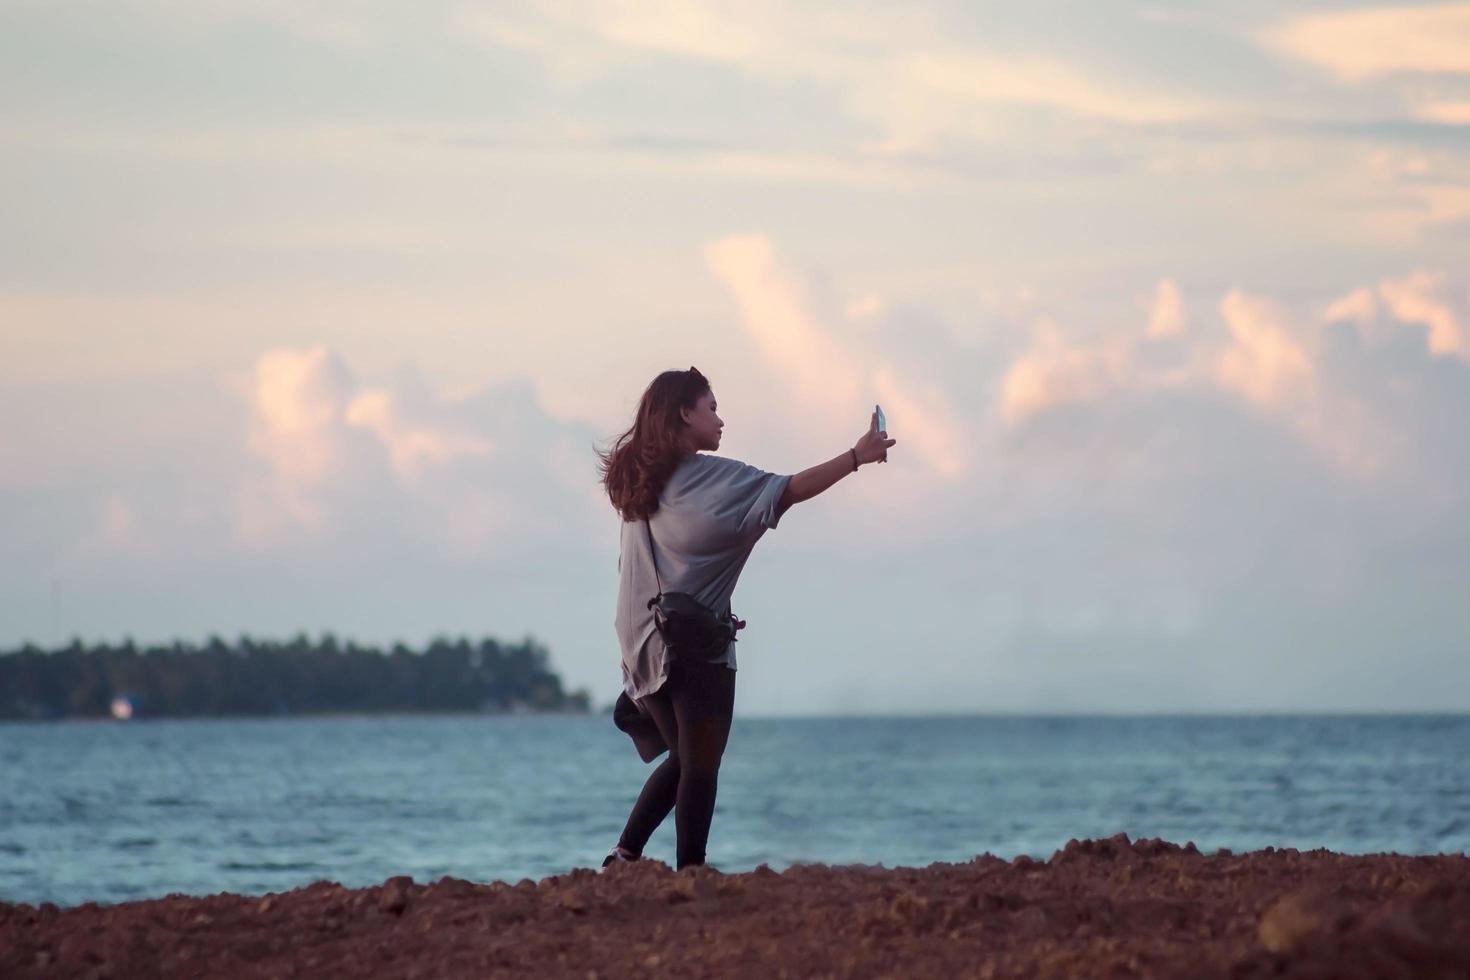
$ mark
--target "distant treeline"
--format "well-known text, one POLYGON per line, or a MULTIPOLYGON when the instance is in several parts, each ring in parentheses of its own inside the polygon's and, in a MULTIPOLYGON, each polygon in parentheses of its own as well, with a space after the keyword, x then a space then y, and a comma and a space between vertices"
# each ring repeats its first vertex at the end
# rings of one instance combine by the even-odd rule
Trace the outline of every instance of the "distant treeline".
POLYGON ((139 647, 132 644, 85 646, 76 640, 65 648, 47 651, 31 645, 0 653, 0 720, 117 717, 252 716, 350 712, 523 711, 588 711, 590 698, 584 690, 568 694, 550 666, 547 650, 533 639, 507 645, 494 640, 436 639, 420 652, 398 644, 388 650, 344 642, 327 633, 314 642, 303 635, 282 643, 242 637, 232 644, 213 636, 202 646, 185 643, 139 647))

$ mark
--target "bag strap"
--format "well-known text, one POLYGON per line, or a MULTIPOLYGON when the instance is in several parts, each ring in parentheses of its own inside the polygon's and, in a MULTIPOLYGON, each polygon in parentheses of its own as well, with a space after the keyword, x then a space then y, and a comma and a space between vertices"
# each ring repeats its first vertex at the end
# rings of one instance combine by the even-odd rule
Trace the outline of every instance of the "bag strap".
POLYGON ((644 522, 647 530, 650 549, 650 557, 654 568, 659 590, 659 596, 662 597, 662 589, 661 578, 658 572, 656 558, 654 551, 654 542, 649 521, 645 518, 644 522))

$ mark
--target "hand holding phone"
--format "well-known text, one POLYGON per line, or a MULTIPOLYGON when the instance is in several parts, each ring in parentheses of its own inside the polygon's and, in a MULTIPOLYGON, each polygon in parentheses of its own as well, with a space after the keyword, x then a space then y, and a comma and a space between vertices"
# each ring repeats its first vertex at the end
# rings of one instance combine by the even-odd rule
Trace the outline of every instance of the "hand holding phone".
POLYGON ((852 449, 854 469, 863 462, 887 462, 887 449, 896 444, 896 440, 888 438, 886 431, 886 418, 881 406, 875 404, 869 426, 852 449))
POLYGON ((875 404, 874 421, 874 431, 878 436, 885 450, 882 456, 878 458, 877 462, 887 462, 886 448, 896 443, 896 440, 888 440, 886 429, 886 416, 880 405, 875 404))

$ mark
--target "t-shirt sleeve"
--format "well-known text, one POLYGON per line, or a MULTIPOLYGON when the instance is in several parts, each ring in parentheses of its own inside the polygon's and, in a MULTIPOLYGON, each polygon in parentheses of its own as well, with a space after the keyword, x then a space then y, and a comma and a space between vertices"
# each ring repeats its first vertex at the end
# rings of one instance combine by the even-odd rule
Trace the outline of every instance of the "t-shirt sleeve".
POLYGON ((733 483, 742 499, 740 528, 743 534, 776 528, 780 517, 778 505, 792 476, 768 472, 747 464, 742 464, 733 483))

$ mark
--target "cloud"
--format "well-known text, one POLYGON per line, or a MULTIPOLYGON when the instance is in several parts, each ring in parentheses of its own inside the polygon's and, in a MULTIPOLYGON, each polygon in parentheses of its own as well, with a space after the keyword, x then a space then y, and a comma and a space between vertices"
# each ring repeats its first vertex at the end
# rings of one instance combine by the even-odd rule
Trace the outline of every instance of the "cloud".
POLYGON ((377 436, 388 452, 395 473, 406 482, 415 482, 421 478, 426 467, 451 461, 460 456, 485 456, 493 450, 493 444, 490 440, 470 433, 439 429, 413 422, 404 418, 401 404, 392 391, 381 388, 366 389, 355 396, 346 409, 345 417, 347 424, 366 428, 377 436))
POLYGON ((1426 231, 1463 221, 1470 212, 1470 188, 1461 154, 1452 148, 1470 116, 1470 5, 1456 3, 1409 6, 1384 6, 1303 14, 1282 20, 1258 35, 1268 49, 1322 70, 1351 89, 1336 98, 1344 104, 1329 111, 1358 116, 1358 124, 1329 123, 1328 129, 1347 134, 1356 126, 1376 144, 1365 157, 1342 156, 1336 161, 1323 158, 1311 170, 1311 181, 1319 187, 1340 188, 1328 210, 1357 215, 1375 242, 1423 243, 1426 231))
POLYGON ((1219 326, 1160 336, 1156 328, 1159 302, 1155 302, 1146 326, 1109 328, 1078 339, 1054 319, 1042 318, 1033 324, 1031 344, 1008 363, 996 393, 996 416, 1010 434, 1040 431, 1037 424, 1049 414, 1156 396, 1171 390, 1228 393, 1249 409, 1275 421, 1341 471, 1360 479, 1377 478, 1402 461, 1401 423, 1384 409, 1386 393, 1360 376, 1343 376, 1329 359, 1340 356, 1341 341, 1331 331, 1337 324, 1350 324, 1355 338, 1381 345, 1387 332, 1402 332, 1403 322, 1423 323, 1429 328, 1424 350, 1429 356, 1462 355, 1460 316, 1448 300, 1449 288, 1443 274, 1422 272, 1354 290, 1313 310, 1294 310, 1275 300, 1233 288, 1222 296, 1217 307, 1219 326))
POLYGON ((1175 95, 1164 89, 1155 90, 1121 85, 1089 74, 1077 64, 1042 55, 1010 56, 955 50, 941 54, 918 53, 942 46, 942 42, 924 46, 897 59, 896 80, 905 90, 906 103, 899 107, 886 100, 878 103, 886 111, 873 113, 896 127, 901 124, 902 110, 930 106, 925 115, 934 125, 934 108, 947 108, 963 116, 964 111, 995 104, 1058 109, 1083 117, 1133 124, 1176 122, 1208 115, 1217 108, 1212 102, 1175 95))
MULTIPOLYGON (((781 396, 787 421, 811 417, 818 424, 802 427, 809 431, 832 429, 845 432, 868 415, 867 394, 873 392, 899 424, 890 437, 899 438, 928 470, 947 479, 959 478, 967 454, 964 437, 950 406, 947 393, 897 366, 886 353, 818 313, 799 277, 778 262, 772 242, 762 235, 738 235, 717 240, 704 247, 705 261, 712 274, 726 286, 736 301, 742 326, 766 365, 782 379, 781 396)), ((858 320, 874 316, 882 307, 881 298, 868 295, 855 308, 858 320)))
MULTIPOLYGON (((741 310, 743 325, 767 364, 782 377, 783 427, 793 418, 815 416, 837 425, 854 398, 854 378, 888 406, 903 458, 921 460, 928 473, 952 478, 974 495, 998 495, 987 513, 1024 519, 1036 509, 991 479, 992 467, 972 471, 967 461, 1042 450, 1055 430, 1093 412, 1136 411, 1177 398, 1230 405, 1245 418, 1256 419, 1337 473, 1360 482, 1381 480, 1406 466, 1403 419, 1388 407, 1397 396, 1356 367, 1374 354, 1370 345, 1344 363, 1342 324, 1364 344, 1391 329, 1402 335, 1405 321, 1426 325, 1425 356, 1457 353, 1461 314, 1450 300, 1454 288, 1443 274, 1423 272, 1357 289, 1324 304, 1295 308, 1270 297, 1230 288, 1219 297, 1214 317, 1186 326, 1182 294, 1172 279, 1159 279, 1137 323, 1081 329, 1046 313, 1035 298, 979 339, 927 325, 911 310, 868 291, 857 301, 819 301, 802 278, 784 268, 768 238, 745 236, 715 242, 705 250, 712 271, 729 286, 741 310), (1018 330, 1028 336, 1020 346, 1006 340, 1018 330)), ((1166 466, 1152 455, 1148 414, 1103 455, 1078 457, 1077 466, 1166 466)), ((957 504, 931 486, 901 496, 925 504, 925 518, 908 525, 914 535, 945 522, 938 512, 957 504)))
POLYGON ((1332 179, 1341 186, 1343 194, 1333 195, 1350 219, 1375 242, 1422 248, 1432 245, 1437 237, 1450 233, 1470 215, 1470 174, 1457 154, 1444 152, 1429 153, 1382 147, 1367 155, 1367 165, 1350 164, 1348 173, 1337 175, 1332 179))
POLYGON ((337 461, 333 436, 350 381, 341 362, 322 345, 306 349, 277 349, 264 352, 256 362, 251 399, 253 413, 249 444, 251 449, 266 459, 284 479, 304 485, 318 484, 329 475, 337 461))
POLYGON ((1415 117, 1423 121, 1454 126, 1470 125, 1470 100, 1456 99, 1443 99, 1418 97, 1413 99, 1412 110, 1415 117))
MULTIPOLYGON (((919 626, 928 669, 916 676, 877 652, 915 641, 913 617, 866 623, 863 631, 835 639, 852 674, 875 678, 872 687, 916 705, 1106 708, 1147 711, 1146 705, 1300 707, 1304 702, 1359 706, 1447 703, 1436 691, 1446 676, 1469 677, 1462 652, 1467 620, 1460 588, 1470 536, 1470 450, 1451 421, 1470 409, 1470 374, 1458 359, 1435 357, 1409 332, 1387 347, 1367 344, 1350 321, 1322 327, 1313 310, 1236 289, 1192 326, 1190 346, 1147 340, 1143 319, 1133 325, 1129 369, 1110 374, 1094 350, 1123 340, 1050 325, 1060 349, 1090 355, 1087 397, 1051 400, 1003 438, 985 444, 955 499, 930 500, 950 532, 942 539, 896 544, 883 556, 882 607, 937 610, 940 595, 964 611, 919 626), (1279 345, 1306 353, 1314 380, 1301 397, 1278 387, 1294 358, 1264 353, 1279 345), (1218 371, 1228 351, 1244 359, 1262 401, 1222 382, 1218 371), (1171 385, 1164 379, 1184 365, 1189 372, 1171 385), (1150 353, 1171 355, 1155 366, 1150 353)), ((808 603, 836 603, 874 589, 868 562, 850 569, 822 554, 791 570, 792 580, 811 580, 808 603)), ((781 677, 786 697, 826 704, 820 683, 800 674, 781 677)), ((802 628, 794 614, 775 624, 785 636, 802 628)), ((877 710, 879 698, 860 690, 850 695, 877 710)), ((905 525, 921 517, 901 508, 905 525)), ((1012 364, 1037 354, 1028 347, 1012 364)))
POLYGON ((1428 326, 1427 344, 1430 351, 1438 355, 1452 355, 1470 360, 1470 349, 1461 320, 1452 307, 1446 294, 1446 282, 1444 274, 1419 271, 1401 279, 1385 280, 1378 285, 1378 294, 1388 311, 1398 320, 1405 323, 1422 323, 1428 326))
POLYGON ((1031 348, 1009 366, 999 392, 999 413, 1005 423, 1014 426, 1037 414, 1058 406, 1093 400, 1112 390, 1128 386, 1133 373, 1132 345, 1127 338, 1117 337, 1091 343, 1071 343, 1055 322, 1044 319, 1037 322, 1031 348))
POLYGON ((1401 276, 1384 278, 1372 287, 1360 287, 1328 303, 1321 314, 1323 323, 1347 322, 1352 324, 1364 340, 1379 345, 1389 343, 1396 337, 1410 334, 1405 328, 1422 328, 1424 350, 1435 356, 1470 360, 1470 341, 1466 338, 1465 317, 1470 314, 1454 302, 1455 286, 1443 271, 1420 269, 1401 276))
POLYGON ((1322 344, 1317 324, 1295 315, 1275 301, 1231 289, 1221 300, 1220 311, 1234 341, 1214 356, 1214 375, 1221 387, 1235 392, 1257 408, 1268 410, 1341 469, 1360 478, 1369 478, 1384 468, 1388 434, 1369 406, 1339 385, 1330 385, 1321 378, 1318 361, 1322 344))
POLYGON ((592 449, 601 434, 585 423, 557 418, 543 409, 536 386, 523 378, 437 390, 415 369, 404 367, 389 378, 363 383, 332 348, 320 344, 264 350, 237 374, 217 379, 207 372, 35 381, 0 379, 0 402, 17 421, 0 441, 0 492, 48 513, 31 519, 30 548, 47 541, 43 564, 82 570, 125 554, 160 569, 247 553, 258 558, 358 553, 391 547, 428 559, 477 565, 538 549, 568 547, 598 534, 612 510, 600 493, 592 449))
POLYGON ((251 412, 248 447, 268 467, 264 478, 245 479, 237 499, 240 538, 259 547, 272 547, 301 532, 330 539, 375 525, 383 513, 399 510, 394 522, 459 559, 472 560, 485 551, 523 548, 541 534, 554 540, 585 531, 597 505, 590 428, 553 419, 539 408, 534 390, 525 384, 479 386, 450 395, 433 391, 417 371, 404 368, 390 384, 363 385, 356 381, 333 351, 320 346, 269 350, 258 357, 248 394, 251 412), (567 465, 577 455, 581 465, 567 465))
POLYGON ((1346 320, 1361 324, 1371 323, 1378 313, 1378 306, 1373 289, 1361 287, 1329 303, 1325 308, 1322 315, 1323 320, 1329 323, 1346 320))
POLYGON ((1220 301, 1220 312, 1235 342, 1221 352, 1217 364, 1217 377, 1222 386, 1237 391, 1250 400, 1264 406, 1282 406, 1298 400, 1310 399, 1314 396, 1315 375, 1312 359, 1302 345, 1295 339, 1285 311, 1272 301, 1249 296, 1238 290, 1231 290, 1220 301))
POLYGON ((849 319, 856 320, 864 320, 878 315, 884 312, 884 303, 882 297, 875 293, 870 293, 856 299, 849 303, 846 309, 846 314, 849 319))
POLYGON ((393 4, 366 0, 322 0, 309 4, 299 4, 284 0, 123 0, 135 15, 156 18, 174 31, 184 27, 194 32, 231 27, 241 22, 263 25, 298 39, 356 53, 379 47, 396 36, 392 24, 396 19, 401 29, 405 19, 393 4))
POLYGON ((746 333, 767 363, 785 377, 791 397, 805 411, 815 412, 834 422, 851 417, 852 406, 862 403, 862 371, 858 356, 819 323, 792 274, 778 266, 770 239, 756 234, 726 237, 704 246, 704 258, 709 269, 730 291, 736 301, 746 333))
POLYGON ((1470 7, 1461 2, 1414 6, 1391 6, 1307 14, 1290 18, 1265 30, 1261 37, 1268 46, 1287 55, 1329 71, 1344 81, 1359 82, 1393 74, 1470 74, 1470 7))
POLYGON ((1165 278, 1160 280, 1156 286, 1150 312, 1148 326, 1148 337, 1157 338, 1170 336, 1181 333, 1185 329, 1186 321, 1182 295, 1177 285, 1173 280, 1165 278))
POLYGON ((763 236, 736 236, 711 243, 704 252, 712 272, 729 287, 739 306, 742 325, 766 364, 783 378, 784 418, 819 418, 822 426, 841 425, 865 389, 875 392, 896 420, 894 432, 930 473, 955 480, 972 478, 967 461, 994 452, 990 439, 1008 440, 1054 413, 1141 398, 1163 397, 1175 390, 1228 395, 1247 411, 1275 421, 1283 435, 1298 440, 1343 473, 1369 480, 1398 458, 1393 421, 1370 399, 1363 399, 1357 380, 1323 376, 1322 359, 1330 355, 1329 326, 1347 320, 1365 332, 1379 313, 1429 324, 1429 352, 1459 351, 1447 338, 1459 337, 1457 313, 1447 304, 1444 277, 1423 273, 1352 292, 1317 309, 1294 310, 1277 301, 1237 289, 1227 290, 1217 304, 1218 322, 1186 331, 1182 294, 1171 278, 1158 281, 1144 321, 1083 335, 1045 314, 1031 318, 1029 344, 1009 353, 992 346, 986 368, 965 362, 976 355, 955 335, 930 331, 917 346, 904 336, 907 311, 890 309, 876 293, 863 294, 859 302, 824 304, 814 300, 802 279, 779 263, 772 243, 763 236), (826 306, 849 310, 848 323, 882 321, 881 329, 853 330, 826 306), (968 401, 970 424, 961 426, 957 406, 968 401), (900 365, 889 354, 894 350, 908 351, 900 365))
POLYGON ((494 44, 534 52, 558 73, 576 82, 651 53, 724 66, 749 76, 778 83, 813 83, 835 90, 855 119, 881 128, 885 134, 875 147, 906 152, 923 149, 945 139, 995 139, 1006 123, 1025 119, 995 110, 1045 108, 1080 117, 1129 124, 1170 122, 1199 117, 1217 110, 1214 101, 1178 94, 1174 88, 1126 82, 1090 70, 1070 59, 1040 53, 1016 54, 965 43, 929 12, 897 7, 858 8, 835 4, 793 5, 766 0, 732 6, 705 0, 669 0, 653 3, 606 3, 589 1, 554 5, 499 6, 493 14, 466 9, 458 21, 469 31, 494 44))
POLYGON ((914 452, 918 458, 928 463, 938 475, 952 481, 960 478, 967 463, 968 451, 950 405, 948 393, 936 386, 917 384, 902 378, 895 369, 886 365, 881 365, 873 371, 872 382, 881 404, 885 406, 885 415, 901 419, 901 432, 890 424, 889 438, 903 437, 907 452, 914 452))
POLYGON ((340 471, 343 464, 342 411, 351 383, 341 362, 322 345, 306 349, 274 349, 261 354, 255 365, 250 393, 251 419, 247 447, 267 464, 271 474, 265 483, 243 489, 240 531, 250 541, 269 533, 275 524, 273 502, 289 521, 310 528, 320 527, 327 516, 312 492, 340 471))

